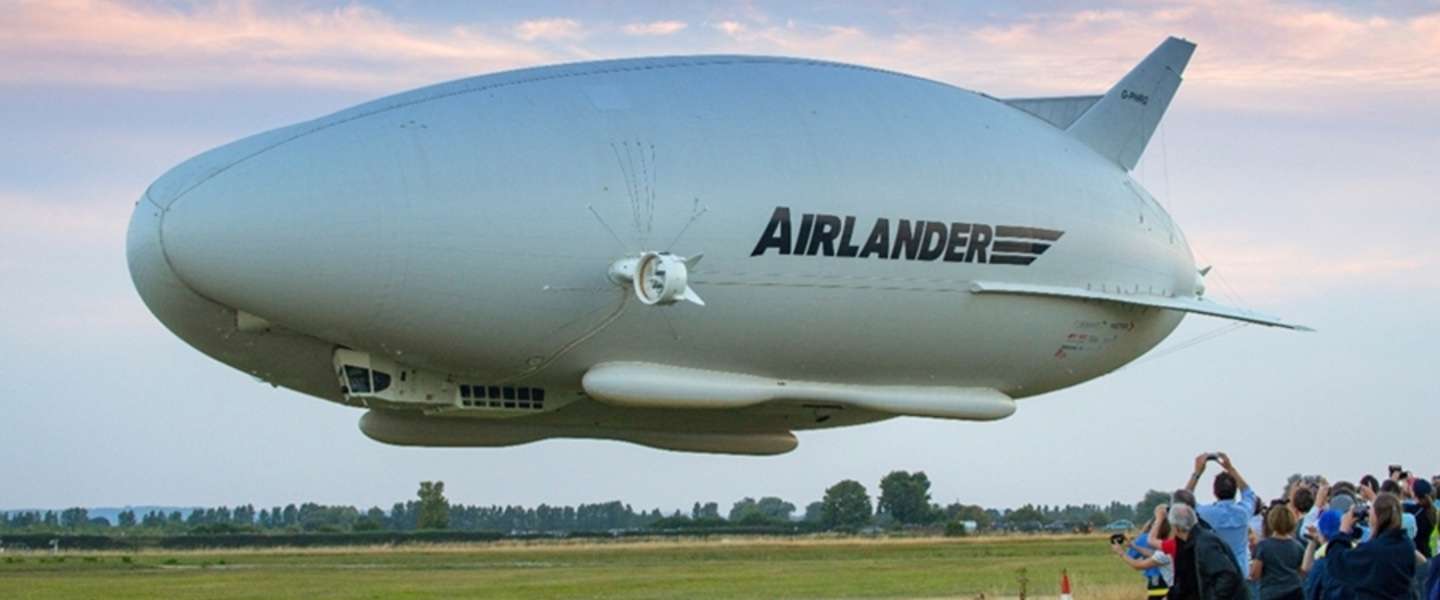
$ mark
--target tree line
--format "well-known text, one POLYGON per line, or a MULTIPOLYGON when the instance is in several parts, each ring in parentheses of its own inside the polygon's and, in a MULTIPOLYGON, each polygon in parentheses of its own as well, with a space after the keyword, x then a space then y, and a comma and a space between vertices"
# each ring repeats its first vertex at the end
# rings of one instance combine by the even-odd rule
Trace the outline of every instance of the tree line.
POLYGON ((858 481, 843 480, 825 489, 822 498, 800 509, 779 497, 741 498, 722 513, 719 502, 695 502, 688 513, 678 510, 666 515, 660 509, 638 510, 620 501, 570 506, 539 505, 534 507, 452 504, 444 495, 444 482, 421 482, 415 499, 395 503, 388 509, 306 503, 256 509, 253 505, 209 507, 184 512, 152 510, 139 514, 132 510, 120 511, 114 524, 104 517, 92 517, 86 508, 76 507, 58 511, 0 511, 0 532, 28 533, 59 532, 141 535, 399 531, 441 530, 534 533, 745 528, 786 528, 819 531, 854 531, 870 528, 943 528, 947 534, 965 534, 980 531, 1088 531, 1119 520, 1140 521, 1169 496, 1153 489, 1134 505, 1115 501, 1103 506, 1093 504, 1053 506, 1029 504, 1013 509, 998 509, 960 503, 941 505, 932 501, 929 480, 924 472, 893 471, 879 481, 877 497, 858 481))

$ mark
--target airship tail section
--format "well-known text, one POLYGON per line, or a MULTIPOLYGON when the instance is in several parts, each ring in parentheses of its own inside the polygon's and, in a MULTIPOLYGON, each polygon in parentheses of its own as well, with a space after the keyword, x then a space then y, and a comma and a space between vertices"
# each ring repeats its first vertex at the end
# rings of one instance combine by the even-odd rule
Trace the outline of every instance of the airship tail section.
POLYGON ((1102 95, 1020 98, 1004 99, 1005 103, 1039 118, 1062 130, 1067 129, 1086 112, 1105 96, 1102 95))
POLYGON ((1171 37, 1153 51, 1066 129, 1069 134, 1088 145, 1095 151, 1128 171, 1134 168, 1180 85, 1182 74, 1195 48, 1192 42, 1171 37))

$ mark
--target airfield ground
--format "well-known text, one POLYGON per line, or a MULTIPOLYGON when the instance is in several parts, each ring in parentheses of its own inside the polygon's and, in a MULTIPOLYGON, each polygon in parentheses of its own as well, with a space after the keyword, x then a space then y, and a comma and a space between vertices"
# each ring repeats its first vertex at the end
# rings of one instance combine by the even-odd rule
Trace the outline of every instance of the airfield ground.
POLYGON ((6 553, 0 556, 0 599, 90 598, 325 599, 430 598, 938 598, 1019 598, 1022 577, 1027 579, 1028 598, 1057 598, 1061 569, 1069 570, 1076 600, 1114 600, 1144 597, 1141 578, 1111 555, 1104 536, 969 538, 744 538, 654 541, 505 543, 367 548, 114 553, 6 553))

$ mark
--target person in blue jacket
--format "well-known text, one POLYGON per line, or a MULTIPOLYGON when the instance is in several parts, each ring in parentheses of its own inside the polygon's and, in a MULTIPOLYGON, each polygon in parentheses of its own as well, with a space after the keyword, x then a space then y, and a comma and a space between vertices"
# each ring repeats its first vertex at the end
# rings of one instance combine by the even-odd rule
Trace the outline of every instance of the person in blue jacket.
POLYGON ((1340 534, 1341 514, 1335 510, 1323 510, 1318 515, 1316 524, 1311 526, 1307 536, 1307 547, 1302 569, 1307 574, 1304 586, 1304 599, 1309 600, 1348 600, 1353 596, 1338 582, 1333 580, 1326 569, 1325 553, 1324 549, 1330 540, 1334 539, 1340 534))
POLYGON ((1440 600, 1440 557, 1434 557, 1428 563, 1427 576, 1427 589, 1424 596, 1425 600, 1440 600))
POLYGON ((1406 536, 1401 524, 1403 511, 1399 498, 1389 493, 1380 493, 1369 506, 1370 541, 1352 546, 1357 520, 1354 511, 1348 511, 1342 516, 1340 530, 1334 538, 1328 541, 1325 559, 1326 576, 1342 585, 1356 599, 1396 599, 1408 597, 1416 565, 1416 551, 1413 541, 1406 536))

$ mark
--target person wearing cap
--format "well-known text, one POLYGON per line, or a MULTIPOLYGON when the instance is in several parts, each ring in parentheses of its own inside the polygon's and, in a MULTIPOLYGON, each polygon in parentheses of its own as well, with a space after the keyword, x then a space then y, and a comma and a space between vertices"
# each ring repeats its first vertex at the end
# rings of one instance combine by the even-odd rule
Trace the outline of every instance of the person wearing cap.
POLYGON ((1199 482, 1209 460, 1216 460, 1223 470, 1214 479, 1212 490, 1216 498, 1215 502, 1197 507, 1197 516, 1210 525, 1216 536, 1223 540, 1234 556, 1237 564, 1248 565, 1250 561, 1248 523, 1258 501, 1254 492, 1235 467, 1226 453, 1221 452, 1213 454, 1206 453, 1196 456, 1194 470, 1185 489, 1192 492, 1199 482))
POLYGON ((1353 511, 1342 515, 1339 533, 1327 544, 1326 570, 1330 577, 1353 594, 1349 597, 1365 600, 1395 599, 1409 597, 1417 560, 1413 540, 1407 537, 1402 527, 1402 507, 1398 497, 1388 493, 1382 493, 1377 496, 1368 509, 1372 532, 1370 541, 1351 547, 1350 542, 1354 539, 1357 519, 1353 511))
POLYGON ((1307 537, 1307 544, 1301 568, 1306 577, 1303 587, 1305 600, 1348 600, 1353 597, 1341 582, 1333 579, 1328 571, 1325 558, 1329 542, 1338 536, 1342 519, 1339 511, 1324 509, 1318 512, 1315 524, 1310 526, 1307 537))
MULTIPOLYGON (((1361 497, 1357 499, 1357 488, 1347 482, 1337 482, 1332 490, 1328 492, 1326 508, 1333 510, 1341 516, 1351 513, 1356 504, 1362 500, 1373 501, 1376 496, 1369 493, 1368 488, 1360 487, 1358 491, 1361 497)), ((1364 525, 1357 524, 1358 532, 1354 539, 1357 543, 1368 541, 1370 537, 1370 528, 1364 525)))

